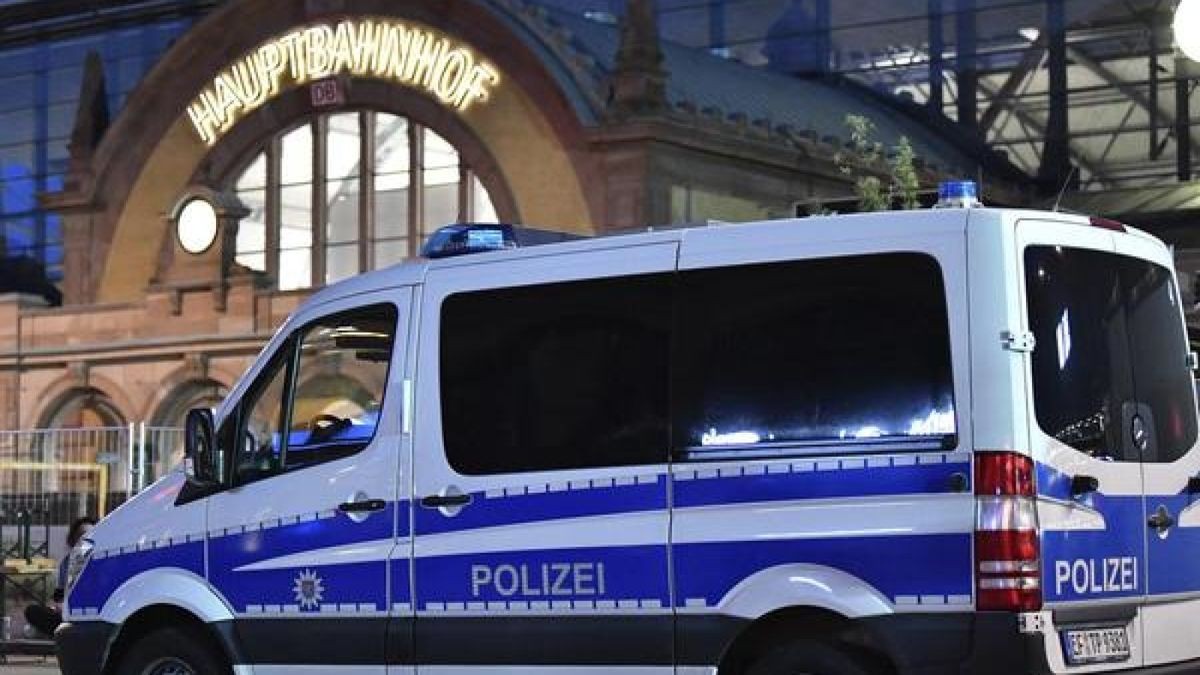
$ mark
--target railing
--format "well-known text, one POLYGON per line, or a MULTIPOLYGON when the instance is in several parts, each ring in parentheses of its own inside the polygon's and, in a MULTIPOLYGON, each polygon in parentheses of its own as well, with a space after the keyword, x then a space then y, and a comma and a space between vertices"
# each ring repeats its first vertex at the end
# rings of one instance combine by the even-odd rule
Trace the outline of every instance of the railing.
POLYGON ((0 431, 0 522, 13 521, 17 514, 33 514, 34 523, 64 526, 79 516, 102 516, 171 470, 182 455, 182 430, 137 423, 126 427, 13 431, 0 431))

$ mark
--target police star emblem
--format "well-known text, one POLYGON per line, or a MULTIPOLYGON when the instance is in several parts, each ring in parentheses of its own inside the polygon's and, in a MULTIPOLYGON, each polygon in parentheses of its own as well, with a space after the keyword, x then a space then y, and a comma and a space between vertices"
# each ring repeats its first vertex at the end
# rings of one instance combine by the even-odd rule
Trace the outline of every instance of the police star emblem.
POLYGON ((306 569, 299 573, 295 580, 293 590, 296 601, 302 610, 314 610, 318 609, 323 599, 323 594, 325 590, 322 580, 314 570, 306 569))

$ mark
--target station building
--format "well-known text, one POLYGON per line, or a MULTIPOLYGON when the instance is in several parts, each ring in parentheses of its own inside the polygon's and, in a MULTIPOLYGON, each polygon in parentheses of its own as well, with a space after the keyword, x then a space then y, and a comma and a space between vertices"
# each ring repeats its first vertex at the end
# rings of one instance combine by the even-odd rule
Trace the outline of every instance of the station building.
MULTIPOLYGON (((711 220, 740 221, 792 216, 798 202, 849 194, 849 179, 837 165, 846 148, 845 114, 860 114, 874 121, 885 146, 906 135, 917 149, 926 183, 943 176, 1005 175, 1004 160, 923 122, 900 104, 847 81, 788 77, 659 40, 650 3, 633 2, 620 22, 597 21, 512 0, 398 3, 381 0, 245 0, 221 5, 182 33, 134 88, 119 113, 108 119, 105 72, 95 54, 87 58, 62 189, 42 194, 42 204, 62 221, 61 306, 25 293, 0 298, 0 429, 35 429, 67 426, 178 425, 189 407, 217 402, 291 310, 317 287, 415 256, 425 235, 448 222, 497 220, 584 234, 711 220)), ((1010 199, 1020 199, 1020 185, 997 183, 1010 199)))

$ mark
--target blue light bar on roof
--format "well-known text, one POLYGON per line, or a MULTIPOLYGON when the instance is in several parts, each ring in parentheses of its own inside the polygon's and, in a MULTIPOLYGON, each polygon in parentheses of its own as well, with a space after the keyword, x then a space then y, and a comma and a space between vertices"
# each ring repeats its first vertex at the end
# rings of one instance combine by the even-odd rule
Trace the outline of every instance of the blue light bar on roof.
POLYGON ((978 196, 978 186, 974 181, 963 180, 959 181, 945 181, 939 184, 939 200, 935 208, 969 208, 982 206, 978 196))
POLYGON ((514 227, 508 224, 459 223, 446 226, 441 228, 431 235, 422 248, 421 255, 428 259, 434 259, 492 251, 518 248, 514 227))

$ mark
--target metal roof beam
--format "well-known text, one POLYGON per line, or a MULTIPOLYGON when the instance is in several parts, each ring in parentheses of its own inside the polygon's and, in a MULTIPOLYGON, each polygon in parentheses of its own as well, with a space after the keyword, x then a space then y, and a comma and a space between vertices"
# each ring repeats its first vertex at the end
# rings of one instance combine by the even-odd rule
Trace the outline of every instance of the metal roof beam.
MULTIPOLYGON (((1068 45, 1067 49, 1068 54, 1075 63, 1087 70, 1110 86, 1122 93, 1144 110, 1152 115, 1156 113, 1163 122, 1162 127, 1171 128, 1176 127, 1176 118, 1175 111, 1160 103, 1156 106, 1151 102, 1149 96, 1137 88, 1130 86, 1102 64, 1094 60, 1081 47, 1068 45)), ((1200 135, 1194 129, 1191 136, 1193 145, 1200 145, 1200 135)))

